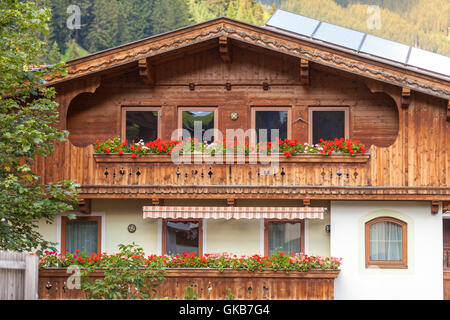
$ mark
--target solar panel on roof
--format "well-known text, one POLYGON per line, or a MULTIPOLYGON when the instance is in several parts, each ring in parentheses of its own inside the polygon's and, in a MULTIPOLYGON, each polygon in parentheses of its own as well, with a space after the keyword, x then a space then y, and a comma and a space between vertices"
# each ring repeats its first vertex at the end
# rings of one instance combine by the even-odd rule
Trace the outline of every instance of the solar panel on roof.
POLYGON ((366 38, 364 42, 361 47, 360 51, 366 53, 398 62, 402 63, 406 63, 406 61, 410 47, 406 45, 396 42, 367 34, 366 38))
POLYGON ((408 61, 408 65, 428 70, 443 74, 450 75, 450 58, 448 57, 431 52, 416 48, 412 48, 410 56, 408 61))
POLYGON ((450 57, 444 56, 428 51, 416 48, 393 41, 340 26, 335 25, 289 12, 278 9, 267 22, 266 26, 292 32, 315 40, 319 40, 348 49, 354 50, 356 55, 359 52, 386 59, 412 67, 445 75, 450 77, 450 57))
POLYGON ((281 10, 277 10, 266 23, 266 25, 293 32, 310 37, 320 22, 320 21, 281 10))
POLYGON ((322 22, 319 27, 317 31, 314 33, 313 38, 328 42, 355 50, 357 50, 364 36, 364 33, 350 29, 335 25, 324 22, 322 22))

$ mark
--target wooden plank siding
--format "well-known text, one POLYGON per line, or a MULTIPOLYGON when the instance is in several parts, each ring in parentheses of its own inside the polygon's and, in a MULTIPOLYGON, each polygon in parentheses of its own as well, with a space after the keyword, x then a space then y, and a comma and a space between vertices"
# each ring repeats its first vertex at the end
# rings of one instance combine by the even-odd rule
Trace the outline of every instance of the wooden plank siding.
POLYGON ((444 283, 444 300, 450 300, 450 270, 446 270, 443 275, 444 283))
MULTIPOLYGON (((386 84, 378 91, 368 87, 364 79, 352 74, 310 63, 310 86, 301 86, 299 74, 299 60, 295 57, 232 42, 232 64, 224 64, 220 59, 217 47, 209 45, 198 50, 193 47, 179 53, 152 58, 155 83, 151 87, 140 79, 137 64, 125 65, 115 71, 109 71, 94 77, 77 79, 57 85, 57 100, 60 104, 60 127, 70 131, 69 142, 57 143, 52 156, 37 161, 35 168, 42 177, 44 182, 72 179, 83 186, 86 195, 93 197, 112 197, 129 196, 133 194, 144 197, 153 192, 149 186, 197 186, 280 186, 276 193, 289 197, 283 190, 297 186, 331 187, 335 190, 311 191, 309 195, 332 195, 336 199, 353 199, 365 194, 371 199, 450 200, 450 150, 449 123, 446 119, 446 100, 415 92, 411 92, 411 103, 407 109, 400 106, 401 88, 386 84), (161 107, 161 138, 169 139, 178 125, 178 108, 185 106, 205 106, 218 108, 218 130, 251 128, 251 107, 272 106, 290 106, 293 121, 300 116, 308 122, 308 107, 344 106, 349 108, 350 138, 365 143, 371 156, 364 162, 327 163, 323 162, 279 163, 286 175, 261 174, 264 166, 233 164, 231 177, 227 165, 174 165, 163 161, 150 163, 128 162, 107 163, 94 160, 92 144, 98 139, 106 139, 121 135, 121 110, 122 106, 161 107), (230 112, 238 112, 239 118, 234 121, 230 119, 230 112), (367 188, 352 194, 348 187, 367 188), (104 186, 96 196, 93 192, 95 186, 104 186), (269 90, 262 90, 263 81, 269 84, 269 90), (225 88, 226 81, 232 84, 231 91, 225 88), (189 89, 189 83, 195 83, 194 91, 189 89), (341 178, 336 174, 340 169, 344 173, 341 178), (118 174, 121 169, 126 171, 126 175, 118 174), (139 168, 141 176, 135 176, 139 168), (211 169, 211 178, 206 174, 211 169), (206 177, 201 178, 202 170, 206 177)), ((308 124, 298 120, 292 124, 292 138, 308 142, 308 124)), ((170 193, 178 193, 175 188, 170 193)))

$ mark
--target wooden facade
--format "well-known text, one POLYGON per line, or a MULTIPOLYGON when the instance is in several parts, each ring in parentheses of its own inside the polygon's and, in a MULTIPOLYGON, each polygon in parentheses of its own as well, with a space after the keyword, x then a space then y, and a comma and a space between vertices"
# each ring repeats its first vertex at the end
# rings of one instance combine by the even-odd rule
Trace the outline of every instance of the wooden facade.
MULTIPOLYGON (((99 197, 92 188, 101 188, 102 197, 117 197, 117 187, 121 187, 125 194, 132 193, 134 197, 146 198, 151 193, 158 193, 152 186, 166 186, 172 195, 183 185, 197 185, 197 189, 212 185, 238 185, 252 193, 257 185, 286 186, 273 190, 277 197, 290 197, 292 186, 303 187, 305 196, 332 199, 353 199, 352 193, 372 199, 450 200, 449 141, 446 100, 412 91, 408 108, 402 107, 402 89, 389 84, 374 83, 352 74, 310 63, 310 85, 302 86, 299 75, 299 59, 256 47, 249 48, 233 42, 233 63, 225 64, 220 60, 216 41, 205 48, 186 48, 183 54, 164 56, 152 59, 155 84, 151 86, 141 80, 137 62, 119 67, 101 75, 89 76, 56 84, 58 101, 61 105, 61 127, 70 131, 69 141, 58 144, 52 156, 37 162, 36 167, 46 182, 67 179, 73 179, 82 185, 83 198, 99 197), (294 120, 300 117, 307 122, 311 108, 346 107, 349 111, 349 138, 360 141, 368 147, 368 159, 351 161, 347 159, 331 164, 326 161, 305 161, 301 166, 286 164, 284 181, 268 178, 263 181, 256 179, 260 169, 236 165, 237 174, 232 177, 224 165, 182 166, 178 171, 213 170, 212 179, 205 179, 199 184, 195 177, 177 181, 177 167, 170 164, 162 157, 150 165, 141 159, 130 161, 114 158, 114 162, 94 156, 92 144, 98 139, 106 139, 123 135, 123 108, 131 107, 156 108, 161 114, 161 138, 170 140, 172 132, 179 127, 179 109, 186 107, 214 107, 218 114, 217 125, 219 130, 234 129, 249 129, 252 125, 252 109, 258 107, 285 106, 292 112, 291 137, 303 141, 310 140, 308 123, 294 120), (309 186, 330 186, 327 190, 314 190, 309 186), (238 120, 230 120, 231 111, 239 114, 238 120), (122 168, 127 172, 126 179, 117 174, 122 168), (231 83, 230 91, 220 83, 225 81, 231 83), (270 83, 269 90, 263 90, 262 82, 270 83), (190 82, 195 84, 194 90, 189 89, 190 82), (339 168, 345 173, 339 178, 339 168), (345 188, 355 188, 348 194, 345 188), (105 178, 106 169, 112 173, 105 178), (116 179, 110 179, 116 170, 116 179), (152 172, 150 180, 146 171, 152 172), (139 178, 133 174, 140 171, 139 178), (161 170, 152 170, 157 165, 161 170)), ((234 192, 221 189, 217 197, 234 192)), ((196 194, 206 192, 193 188, 192 193, 196 194)))
MULTIPOLYGON (((225 270, 221 272, 214 270, 180 268, 182 269, 167 269, 165 278, 162 284, 156 288, 158 297, 163 298, 168 297, 172 299, 185 299, 185 290, 188 286, 193 288, 193 293, 201 300, 222 300, 226 298, 229 290, 236 299, 257 300, 278 300, 283 299, 306 300, 332 300, 334 296, 334 280, 338 275, 340 271, 319 270, 304 272, 293 271, 288 274, 283 271, 259 271, 249 272, 245 270, 225 270)), ((66 269, 46 269, 39 272, 39 300, 86 299, 86 293, 81 290, 73 289, 69 290, 67 286, 68 275, 66 269)), ((102 272, 92 274, 92 279, 101 278, 102 272)))
MULTIPOLYGON (((49 80, 48 84, 56 87, 56 100, 60 105, 60 128, 70 132, 68 141, 57 143, 51 156, 37 159, 34 167, 45 183, 71 179, 80 184, 81 199, 152 199, 157 203, 165 199, 225 199, 232 203, 236 199, 300 199, 306 203, 312 200, 406 200, 429 201, 434 214, 443 201, 450 201, 450 83, 440 78, 334 49, 265 28, 252 26, 225 18, 214 20, 105 51, 69 62, 67 75, 49 80), (300 154, 286 159, 282 154, 276 170, 267 165, 251 163, 251 156, 244 157, 244 163, 216 163, 174 164, 170 155, 147 155, 134 159, 129 155, 95 154, 93 145, 96 140, 124 136, 124 110, 155 110, 159 118, 158 136, 163 139, 171 139, 173 131, 180 127, 180 112, 189 108, 202 108, 215 111, 214 126, 222 132, 228 129, 249 129, 254 127, 254 111, 277 107, 289 111, 288 137, 311 143, 311 114, 313 110, 346 110, 346 137, 360 141, 367 146, 367 154, 354 156, 332 155, 328 156, 300 154)), ((277 298, 296 296, 308 299, 309 294, 284 291, 276 294, 277 298)), ((333 297, 330 279, 325 280, 321 298, 333 297)), ((259 295, 238 294, 246 298, 266 298, 261 290, 259 295)), ((165 295, 180 297, 178 293, 167 287, 165 295)), ((57 297, 62 298, 64 294, 58 289, 57 297)), ((225 277, 224 282, 237 280, 225 277)), ((211 274, 211 279, 222 275, 211 274)))

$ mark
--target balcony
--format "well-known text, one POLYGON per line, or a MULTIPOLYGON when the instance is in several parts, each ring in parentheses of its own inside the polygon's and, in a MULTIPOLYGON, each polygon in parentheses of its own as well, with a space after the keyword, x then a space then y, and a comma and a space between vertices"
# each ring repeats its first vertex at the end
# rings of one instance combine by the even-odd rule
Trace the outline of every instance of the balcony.
POLYGON ((145 155, 133 158, 128 154, 121 155, 111 154, 97 154, 93 153, 96 169, 95 184, 124 185, 173 185, 182 186, 197 185, 212 185, 281 186, 309 185, 352 186, 369 185, 368 166, 370 155, 366 154, 353 156, 345 155, 331 155, 303 154, 287 157, 282 154, 263 157, 230 155, 224 156, 222 163, 210 163, 201 160, 201 155, 192 155, 186 159, 188 163, 174 163, 170 155, 145 155))
POLYGON ((324 155, 320 154, 299 154, 287 157, 283 154, 279 155, 277 165, 257 162, 251 156, 243 157, 244 161, 239 161, 239 155, 232 164, 222 163, 195 163, 196 154, 192 155, 194 164, 174 164, 169 154, 148 154, 132 158, 130 154, 96 154, 93 146, 77 147, 66 140, 51 157, 37 159, 35 170, 41 174, 44 183, 72 179, 81 186, 81 198, 89 199, 104 198, 115 198, 142 199, 157 198, 162 199, 187 197, 202 199, 206 197, 220 199, 258 198, 297 199, 371 200, 441 200, 448 196, 448 187, 444 185, 407 186, 404 182, 406 178, 401 166, 390 165, 396 155, 391 156, 375 148, 368 153, 351 156, 339 154, 324 155))
MULTIPOLYGON (((229 289, 236 299, 256 300, 275 300, 279 299, 300 300, 334 300, 334 280, 339 274, 340 270, 328 270, 292 271, 288 274, 284 271, 275 271, 267 270, 250 272, 245 270, 238 270, 226 269, 222 272, 212 269, 175 268, 167 269, 165 279, 161 286, 156 288, 158 296, 162 298, 167 297, 174 299, 184 299, 186 286, 193 287, 195 295, 201 300, 218 300, 226 298, 229 289)), ((48 269, 39 270, 39 299, 50 300, 73 299, 86 299, 86 293, 76 289, 68 289, 67 282, 69 275, 66 269, 48 269)), ((102 272, 90 275, 93 279, 102 277, 102 272)))

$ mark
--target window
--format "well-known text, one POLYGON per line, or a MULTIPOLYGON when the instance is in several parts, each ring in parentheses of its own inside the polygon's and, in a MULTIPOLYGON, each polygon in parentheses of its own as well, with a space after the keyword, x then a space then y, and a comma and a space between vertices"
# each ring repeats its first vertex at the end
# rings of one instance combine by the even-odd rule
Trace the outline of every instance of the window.
POLYGON ((265 250, 264 248, 265 255, 270 256, 278 252, 286 252, 286 254, 295 253, 304 253, 304 224, 302 220, 285 220, 273 219, 275 220, 265 219, 265 237, 264 235, 265 242, 265 250))
POLYGON ((202 255, 202 221, 198 218, 193 220, 163 220, 163 254, 182 254, 183 252, 190 253, 195 252, 199 255, 202 255))
POLYGON ((199 122, 201 125, 201 137, 197 137, 202 140, 210 143, 214 141, 214 137, 213 132, 209 131, 205 136, 205 132, 210 129, 217 129, 218 127, 217 123, 218 119, 217 112, 217 108, 213 107, 180 107, 178 116, 179 120, 178 127, 187 130, 189 133, 191 138, 195 138, 194 132, 194 128, 195 122, 199 122))
MULTIPOLYGON (((450 270, 450 219, 445 219, 444 217, 443 222, 443 240, 444 260, 444 269, 450 270)), ((443 212, 445 212, 445 209, 443 209, 443 212)))
POLYGON ((383 268, 407 268, 407 224, 400 220, 387 217, 373 219, 365 224, 365 233, 366 267, 371 266, 377 266, 383 268))
POLYGON ((320 143, 320 139, 329 140, 333 140, 336 138, 342 138, 349 139, 349 107, 309 107, 309 143, 316 144, 320 143))
POLYGON ((132 141, 139 142, 141 139, 146 142, 156 140, 160 135, 160 108, 154 107, 122 107, 122 140, 126 139, 132 142, 132 141))
POLYGON ((267 138, 267 141, 271 141, 275 140, 279 138, 283 140, 290 137, 291 133, 291 109, 288 107, 252 107, 252 128, 256 129, 257 142, 263 141, 267 138), (278 130, 278 135, 272 136, 271 132, 272 128, 278 130), (267 137, 264 132, 259 130, 267 130, 267 137))
POLYGON ((73 253, 77 250, 84 251, 89 254, 93 252, 97 253, 101 253, 101 217, 97 216, 82 217, 78 217, 75 219, 70 220, 66 215, 61 218, 61 251, 64 252, 68 249, 68 251, 73 253))

